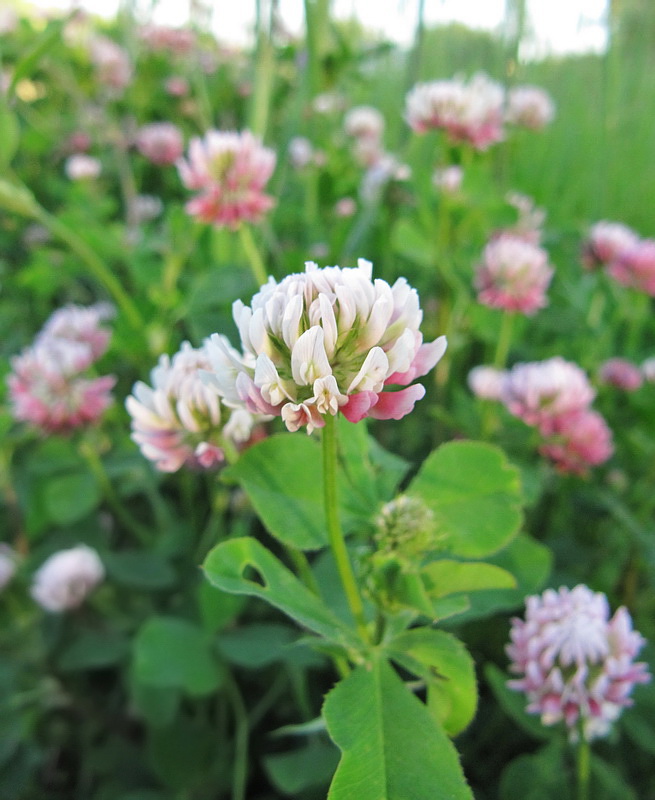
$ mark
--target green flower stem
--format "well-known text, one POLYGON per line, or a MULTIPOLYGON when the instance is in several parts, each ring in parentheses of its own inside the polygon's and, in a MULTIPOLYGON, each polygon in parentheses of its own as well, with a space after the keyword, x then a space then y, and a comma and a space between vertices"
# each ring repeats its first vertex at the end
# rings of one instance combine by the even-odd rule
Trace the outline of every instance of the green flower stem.
POLYGON ((102 490, 106 502, 119 520, 135 537, 142 545, 149 545, 151 541, 150 531, 131 515, 117 494, 106 472, 100 456, 91 444, 87 442, 82 442, 79 447, 79 451, 86 461, 92 474, 93 474, 102 490))
POLYGON ((302 551, 292 546, 286 546, 286 552, 294 567, 297 574, 308 589, 319 596, 319 589, 314 575, 311 569, 308 559, 302 551))
POLYGON ((584 738, 582 730, 580 730, 580 738, 577 747, 577 787, 576 800, 589 800, 590 759, 590 743, 584 738))
POLYGON ((226 689, 234 718, 235 729, 234 734, 234 757, 231 800, 246 800, 249 730, 249 722, 247 710, 238 686, 232 675, 228 672, 226 676, 226 689))
POLYGON ((249 262, 255 280, 260 287, 267 283, 267 273, 260 253, 256 245, 250 227, 244 223, 238 227, 241 244, 249 262))
POLYGON ((254 82, 249 118, 249 128, 263 140, 267 128, 275 73, 275 51, 272 40, 273 21, 275 6, 273 2, 268 3, 269 8, 268 19, 264 14, 264 4, 261 0, 256 3, 257 17, 257 43, 254 82))
POLYGON ((503 311, 503 316, 495 353, 493 362, 493 366, 497 369, 505 369, 512 338, 513 324, 515 316, 513 312, 503 311))
POLYGON ((140 331, 145 326, 140 313, 133 301, 111 270, 89 245, 64 223, 41 207, 37 207, 34 211, 35 218, 54 236, 66 244, 84 263, 89 271, 108 291, 133 328, 140 331))
POLYGON ((322 438, 323 452, 324 494, 325 510, 329 542, 349 607, 354 618, 360 635, 365 642, 369 642, 369 635, 364 614, 363 605, 347 550, 338 514, 337 493, 337 443, 336 420, 334 416, 326 414, 322 438))

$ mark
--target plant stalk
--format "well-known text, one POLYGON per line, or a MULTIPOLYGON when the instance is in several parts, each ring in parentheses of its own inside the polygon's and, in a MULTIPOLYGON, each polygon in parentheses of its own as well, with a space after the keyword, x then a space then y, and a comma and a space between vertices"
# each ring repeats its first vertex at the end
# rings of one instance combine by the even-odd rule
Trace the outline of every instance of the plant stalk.
POLYGON ((241 244, 248 259, 251 270, 257 284, 261 286, 267 283, 267 275, 263 260, 254 240, 250 227, 243 222, 238 228, 241 244))

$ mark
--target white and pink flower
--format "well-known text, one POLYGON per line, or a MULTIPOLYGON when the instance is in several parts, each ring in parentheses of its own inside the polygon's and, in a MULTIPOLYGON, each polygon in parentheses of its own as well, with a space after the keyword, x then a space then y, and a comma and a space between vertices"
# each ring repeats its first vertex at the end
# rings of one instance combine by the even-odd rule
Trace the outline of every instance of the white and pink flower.
POLYGON ((422 317, 417 293, 400 277, 392 287, 381 279, 372 280, 372 264, 360 258, 357 268, 326 267, 322 269, 308 261, 305 272, 287 276, 278 284, 271 278, 254 297, 250 307, 237 300, 233 307, 233 315, 239 331, 243 353, 237 357, 220 336, 213 335, 209 352, 215 368, 210 382, 228 402, 242 402, 251 412, 281 416, 290 432, 306 426, 308 433, 324 424, 324 416, 342 413, 353 423, 365 418, 401 419, 425 393, 424 386, 411 382, 429 372, 447 349, 445 336, 424 345, 419 328, 422 317), (392 392, 394 386, 406 387, 392 392))
POLYGON ((99 159, 84 153, 74 153, 67 158, 64 165, 64 171, 69 180, 76 181, 93 180, 99 177, 102 171, 102 165, 99 159))
POLYGON ((625 359, 616 357, 607 360, 601 366, 599 372, 599 378, 602 383, 630 392, 635 391, 642 386, 644 378, 641 369, 635 364, 625 359))
POLYGON ((520 677, 508 682, 509 688, 525 693, 528 701, 527 712, 540 715, 543 724, 549 726, 563 721, 573 742, 582 736, 587 741, 606 735, 624 707, 632 704, 630 696, 636 684, 648 682, 651 678, 647 664, 634 661, 645 642, 641 635, 632 629, 632 620, 627 610, 621 606, 611 618, 606 595, 592 591, 583 584, 571 589, 547 590, 541 595, 529 596, 526 600, 525 619, 514 618, 510 634, 511 642, 506 649, 511 662, 510 671, 520 677))
POLYGON ((136 137, 136 147, 142 155, 154 164, 162 166, 176 163, 183 153, 184 145, 182 133, 177 126, 169 122, 156 122, 142 126, 139 130, 136 137))
POLYGON ((588 269, 594 269, 601 266, 607 266, 617 260, 621 254, 635 246, 640 241, 637 233, 627 226, 621 223, 602 220, 594 224, 591 228, 587 239, 583 247, 582 258, 583 266, 588 269))
POLYGON ((655 239, 643 239, 635 244, 621 251, 608 266, 608 273, 622 285, 631 287, 655 297, 655 239))
POLYGON ((93 590, 105 578, 105 569, 96 551, 84 544, 73 548, 55 553, 46 560, 35 574, 31 590, 32 597, 41 607, 50 612, 61 612, 79 607, 93 590))
POLYGON ((508 93, 507 102, 506 119, 509 123, 534 130, 540 130, 552 121, 555 115, 555 106, 553 100, 547 92, 539 87, 526 85, 513 87, 508 93))
POLYGON ((184 467, 210 469, 225 462, 225 445, 236 450, 250 439, 256 419, 244 409, 228 409, 214 390, 208 387, 201 375, 212 367, 205 347, 195 349, 186 341, 172 359, 163 354, 151 375, 151 386, 141 382, 135 384, 133 392, 126 400, 126 407, 132 418, 132 437, 145 457, 154 463, 161 472, 174 472, 184 467))
POLYGON ((553 274, 546 251, 522 238, 508 234, 503 234, 486 245, 481 263, 478 268, 475 278, 475 286, 478 291, 478 301, 489 307, 532 314, 547 304, 546 292, 553 274))
POLYGON ((504 383, 507 372, 491 366, 481 365, 475 367, 468 372, 467 380, 468 386, 476 397, 487 400, 500 400, 502 396, 504 383))
POLYGON ((206 223, 237 229, 242 222, 256 222, 274 205, 273 199, 264 193, 264 188, 274 169, 276 160, 275 153, 261 144, 260 140, 249 131, 238 132, 224 132, 211 130, 202 138, 192 139, 187 160, 181 159, 177 162, 181 180, 187 188, 198 193, 186 206, 188 213, 206 223))
POLYGON ((560 472, 582 475, 586 474, 589 468, 606 462, 614 452, 612 433, 602 415, 589 408, 552 420, 546 439, 538 450, 551 461, 560 472))

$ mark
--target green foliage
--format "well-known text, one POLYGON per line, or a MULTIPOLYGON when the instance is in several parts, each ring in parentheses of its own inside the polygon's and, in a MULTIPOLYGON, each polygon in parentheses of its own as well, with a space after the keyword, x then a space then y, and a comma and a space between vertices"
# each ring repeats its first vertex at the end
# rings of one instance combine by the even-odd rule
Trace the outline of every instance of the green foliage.
POLYGON ((355 797, 365 800, 405 800, 410 797, 420 800, 461 800, 473 797, 463 777, 456 751, 439 724, 420 701, 416 699, 384 660, 378 659, 368 666, 360 666, 328 694, 323 709, 330 735, 342 751, 342 757, 328 794, 329 800, 344 800, 355 797))

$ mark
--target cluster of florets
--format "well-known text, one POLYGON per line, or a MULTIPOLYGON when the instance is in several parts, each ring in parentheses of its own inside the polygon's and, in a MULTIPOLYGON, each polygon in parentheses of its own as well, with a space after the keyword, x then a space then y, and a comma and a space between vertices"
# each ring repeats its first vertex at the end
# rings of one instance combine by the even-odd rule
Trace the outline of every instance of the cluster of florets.
POLYGON ((236 229, 244 222, 257 222, 273 205, 273 199, 264 193, 264 188, 274 169, 276 160, 275 152, 264 147, 258 138, 248 131, 239 132, 225 132, 213 130, 206 133, 204 137, 192 139, 189 147, 188 160, 178 160, 178 168, 181 179, 187 188, 199 194, 186 204, 187 213, 215 226, 236 229))
POLYGON ((505 92, 502 86, 483 74, 477 74, 468 83, 460 78, 435 81, 416 85, 407 95, 405 116, 410 127, 417 133, 424 133, 431 129, 443 129, 453 142, 468 142, 481 151, 504 138, 503 124, 504 114, 505 92))
POLYGON ((439 168, 434 171, 432 178, 432 185, 441 192, 447 195, 453 195, 459 192, 463 183, 464 173, 463 169, 458 165, 450 165, 450 166, 439 168))
POLYGON ((288 153, 290 162, 293 168, 298 170, 302 170, 310 166, 322 166, 325 162, 325 152, 315 149, 310 140, 305 137, 297 136, 289 140, 288 149, 288 153))
POLYGON ((48 558, 37 571, 34 576, 31 591, 33 599, 44 609, 51 612, 61 612, 79 607, 90 593, 105 578, 105 569, 96 551, 85 545, 80 545, 73 548, 57 552, 48 558))
POLYGON ((90 57, 95 69, 98 80, 108 88, 116 91, 124 89, 131 81, 133 73, 132 65, 127 52, 112 40, 104 36, 95 35, 90 42, 90 57))
POLYGON ((540 596, 527 597, 525 619, 513 619, 507 654, 511 660, 510 671, 522 677, 508 682, 509 688, 526 693, 528 701, 527 712, 540 714, 543 725, 553 725, 564 721, 572 741, 581 737, 588 741, 607 734, 624 707, 631 705, 630 694, 636 684, 648 682, 650 678, 647 665, 634 661, 645 640, 633 629, 631 617, 625 608, 619 608, 610 620, 608 600, 604 594, 593 592, 582 584, 570 590, 563 587, 556 591, 549 589, 540 596))
POLYGON ((380 419, 401 419, 426 392, 420 384, 408 385, 416 378, 426 374, 442 356, 446 347, 445 336, 424 345, 419 328, 422 317, 417 293, 402 277, 391 286, 381 279, 372 280, 372 264, 360 259, 356 268, 327 267, 320 269, 310 261, 304 273, 288 275, 279 284, 271 278, 254 297, 250 307, 237 300, 232 311, 241 339, 242 353, 237 355, 220 336, 213 336, 208 350, 214 374, 207 380, 229 405, 243 404, 253 413, 280 416, 290 432, 305 426, 308 432, 325 424, 325 417, 341 412, 353 423, 369 416, 380 419), (392 386, 407 387, 393 392, 392 386))
POLYGON ((357 162, 363 166, 369 168, 375 166, 385 155, 382 139, 385 125, 384 118, 378 110, 370 106, 358 106, 349 110, 344 118, 344 130, 347 136, 354 140, 353 154, 357 162))
POLYGON ((484 249, 482 261, 478 267, 475 278, 475 286, 478 292, 478 301, 489 307, 530 314, 547 305, 546 292, 554 271, 549 265, 547 252, 536 244, 510 233, 504 233, 488 243, 484 249))
POLYGON ((637 390, 642 386, 644 379, 644 375, 640 367, 626 359, 617 357, 606 360, 601 366, 599 370, 599 379, 601 383, 620 389, 627 392, 632 392, 637 390))
POLYGON ((69 180, 76 181, 93 180, 99 177, 102 171, 102 165, 99 159, 84 153, 74 153, 67 158, 64 165, 64 170, 66 175, 69 180))
POLYGON ((155 122, 143 126, 138 130, 135 143, 137 148, 142 155, 157 166, 173 164, 182 156, 184 145, 183 137, 179 128, 171 122, 155 122))
POLYGON ((611 277, 621 284, 655 296, 655 240, 646 238, 642 239, 637 233, 622 223, 601 221, 592 226, 582 252, 582 262, 586 269, 604 268, 611 277))
POLYGON ((510 413, 536 429, 542 438, 540 452, 551 460, 560 471, 583 475, 588 468, 605 462, 613 454, 612 435, 603 417, 590 407, 596 393, 581 367, 557 356, 545 361, 516 364, 511 370, 506 371, 484 366, 473 369, 468 378, 470 389, 481 399, 497 400, 503 403, 510 413))
POLYGON ((234 451, 250 439, 256 419, 246 410, 228 408, 214 390, 209 387, 203 379, 203 371, 211 370, 211 363, 205 346, 195 349, 186 341, 172 359, 163 354, 151 375, 151 386, 141 382, 136 382, 132 395, 127 398, 126 407, 132 418, 132 439, 137 443, 145 457, 154 462, 157 468, 164 472, 174 472, 184 467, 209 469, 224 463, 226 447, 234 451))
POLYGON ((17 420, 28 422, 45 432, 67 432, 98 420, 112 401, 110 393, 116 379, 112 376, 89 378, 83 374, 104 354, 111 334, 101 325, 112 312, 107 306, 99 304, 91 307, 67 306, 54 313, 46 323, 33 344, 11 360, 12 372, 8 378, 13 414, 17 420))
POLYGON ((167 52, 177 55, 185 55, 192 51, 197 42, 197 37, 194 31, 188 28, 176 28, 159 25, 149 24, 141 27, 138 32, 139 37, 146 47, 153 52, 167 52))
POLYGON ((511 88, 507 96, 506 122, 534 130, 541 129, 551 122, 555 115, 555 106, 549 94, 539 87, 524 85, 511 88))

